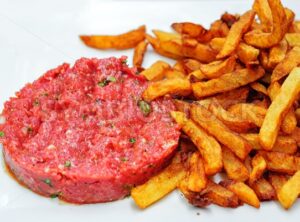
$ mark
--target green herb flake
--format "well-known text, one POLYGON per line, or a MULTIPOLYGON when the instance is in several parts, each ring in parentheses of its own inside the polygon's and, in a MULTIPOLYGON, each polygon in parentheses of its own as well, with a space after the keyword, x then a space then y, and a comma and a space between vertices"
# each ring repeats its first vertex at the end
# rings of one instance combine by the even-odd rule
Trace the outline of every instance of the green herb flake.
POLYGON ((0 131, 0 137, 4 137, 5 135, 6 134, 2 131, 0 131))
POLYGON ((129 160, 125 157, 121 157, 120 160, 123 162, 127 162, 129 160))
POLYGON ((122 59, 122 64, 125 65, 127 65, 127 59, 123 60, 122 59))
POLYGON ((52 185, 51 180, 47 178, 48 179, 43 180, 43 182, 51 187, 52 187, 52 185))
POLYGON ((54 199, 60 196, 61 194, 61 192, 56 193, 52 194, 51 193, 50 198, 54 199))
POLYGON ((115 77, 113 76, 109 76, 107 79, 108 82, 116 82, 117 81, 115 77))
POLYGON ((149 115, 151 111, 151 107, 149 103, 143 100, 139 100, 138 103, 138 105, 144 116, 148 116, 149 115))
POLYGON ((67 160, 68 161, 65 161, 64 165, 66 168, 70 168, 72 164, 71 165, 71 161, 67 160))
POLYGON ((107 85, 108 85, 109 82, 107 80, 103 80, 103 81, 98 82, 98 86, 103 87, 107 85))
POLYGON ((136 139, 134 138, 130 138, 129 141, 130 143, 134 144, 136 141, 136 139))

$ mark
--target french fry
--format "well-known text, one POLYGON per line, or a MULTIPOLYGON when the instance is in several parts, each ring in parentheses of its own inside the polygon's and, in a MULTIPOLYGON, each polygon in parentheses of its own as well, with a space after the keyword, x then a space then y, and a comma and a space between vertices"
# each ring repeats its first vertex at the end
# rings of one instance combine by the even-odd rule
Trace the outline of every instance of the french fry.
POLYGON ((290 208, 296 200, 298 196, 300 193, 300 171, 298 171, 283 185, 278 194, 278 199, 281 205, 286 209, 290 208))
POLYGON ((207 31, 202 25, 197 24, 189 22, 185 22, 181 23, 173 23, 171 26, 176 32, 181 34, 185 34, 193 38, 204 35, 207 31))
POLYGON ((251 149, 251 145, 244 139, 229 129, 208 110, 202 106, 198 105, 192 104, 190 113, 193 120, 203 128, 210 134, 217 138, 221 143, 225 145, 241 159, 245 159, 246 155, 247 156, 251 149))
POLYGON ((266 87, 260 83, 256 82, 254 82, 250 84, 250 87, 258 92, 265 94, 263 95, 268 95, 268 93, 266 87))
POLYGON ((259 50, 253 47, 242 42, 238 45, 237 50, 237 52, 236 52, 239 59, 242 62, 246 65, 253 64, 257 64, 258 62, 259 50))
POLYGON ((146 27, 142 26, 137 29, 128 32, 123 34, 113 36, 103 35, 81 35, 80 38, 86 45, 93 48, 102 49, 126 49, 133 48, 139 44, 139 43, 145 39, 145 35, 146 27))
POLYGON ((184 73, 181 72, 174 69, 169 69, 171 68, 164 70, 164 76, 168 79, 174 79, 179 78, 184 79, 186 77, 184 73))
POLYGON ((222 75, 226 73, 229 73, 233 71, 235 67, 236 61, 236 60, 235 56, 231 56, 223 61, 215 61, 208 64, 200 64, 200 67, 199 67, 202 73, 209 79, 220 77, 222 75))
POLYGON ((202 72, 201 70, 198 70, 194 71, 190 73, 189 72, 188 79, 189 79, 191 83, 200 81, 206 79, 206 77, 202 72))
POLYGON ((269 5, 268 0, 255 0, 253 6, 253 8, 257 14, 260 20, 262 27, 263 30, 267 32, 271 31, 272 25, 272 21, 273 21, 272 17, 272 13, 269 5))
POLYGON ((175 79, 165 79, 160 81, 154 82, 151 83, 143 93, 142 96, 146 101, 151 101, 159 97, 166 95, 166 94, 177 95, 185 96, 190 94, 191 92, 191 85, 188 79, 185 79, 177 78, 175 79))
POLYGON ((269 6, 271 10, 272 18, 273 22, 272 23, 272 31, 270 32, 263 32, 255 30, 249 32, 244 35, 244 41, 248 44, 258 48, 269 48, 277 44, 281 41, 285 34, 288 29, 288 25, 289 26, 285 10, 280 1, 281 0, 268 0, 269 6))
POLYGON ((177 40, 181 40, 181 35, 174 33, 166 32, 159 30, 153 30, 153 32, 160 42, 163 41, 177 40))
POLYGON ((245 203, 246 203, 256 208, 259 208, 260 206, 260 202, 257 196, 253 190, 248 186, 245 183, 241 182, 229 181, 225 181, 225 182, 221 184, 224 185, 227 189, 231 191, 238 196, 239 199, 245 203))
POLYGON ((233 52, 235 51, 239 43, 242 38, 242 35, 246 32, 247 32, 251 25, 255 15, 254 11, 250 10, 243 14, 237 22, 233 24, 227 36, 223 47, 217 56, 217 60, 228 56, 233 52))
POLYGON ((296 127, 291 135, 291 136, 296 142, 299 148, 300 146, 300 128, 298 127, 296 127))
POLYGON ((297 167, 295 161, 295 157, 291 155, 283 153, 277 152, 267 152, 263 151, 265 152, 260 152, 263 156, 266 161, 268 170, 271 171, 282 173, 291 174, 295 173, 297 167))
POLYGON ((286 183, 288 179, 285 175, 273 173, 270 173, 268 176, 268 180, 271 184, 275 190, 277 195, 277 199, 278 199, 278 195, 281 189, 285 183, 286 183))
POLYGON ((300 124, 300 108, 298 108, 295 110, 295 114, 298 124, 300 124))
POLYGON ((223 162, 224 168, 229 179, 232 179, 238 181, 246 181, 249 177, 249 173, 247 169, 241 160, 234 155, 228 148, 224 147, 222 147, 222 152, 223 162))
POLYGON ((222 154, 221 147, 217 141, 211 136, 206 133, 203 129, 198 126, 192 121, 188 119, 185 114, 181 112, 176 112, 174 111, 170 113, 173 118, 187 135, 189 136, 200 152, 204 160, 205 173, 208 175, 212 175, 220 171, 223 165, 222 162, 222 154))
POLYGON ((199 61, 192 59, 184 59, 183 62, 183 66, 187 73, 189 73, 200 69, 200 67, 201 63, 199 61))
MULTIPOLYGON (((294 110, 292 106, 284 118, 283 117, 281 128, 282 131, 287 134, 291 134, 294 130, 296 128, 297 122, 296 116, 294 110)), ((272 101, 274 100, 279 93, 280 91, 281 86, 280 85, 278 82, 274 82, 269 86, 268 91, 268 93, 272 101)))
POLYGON ((202 195, 206 198, 213 203, 218 205, 222 207, 229 207, 234 208, 239 206, 240 205, 238 197, 231 191, 218 184, 215 183, 209 180, 207 188, 205 189, 205 193, 202 195))
POLYGON ((231 72, 223 75, 218 78, 210 80, 205 82, 200 82, 194 83, 193 82, 192 87, 194 94, 198 99, 203 97, 210 96, 215 94, 224 92, 229 91, 248 84, 249 83, 253 82, 260 78, 264 75, 264 70, 260 67, 256 69, 243 69, 231 72))
POLYGON ((257 196, 261 201, 265 201, 274 199, 276 197, 276 193, 274 189, 270 183, 264 178, 261 178, 254 183, 250 185, 251 187, 255 192, 257 196))
POLYGON ((267 167, 267 164, 265 160, 262 155, 258 154, 257 154, 253 157, 252 162, 252 170, 249 177, 249 184, 253 184, 256 181, 261 178, 267 167))
POLYGON ((208 46, 204 44, 198 43, 196 45, 191 47, 191 46, 183 44, 182 49, 183 56, 190 58, 193 58, 198 60, 201 62, 211 62, 215 59, 216 55, 215 51, 213 50, 208 46))
POLYGON ((282 40, 281 40, 279 44, 274 46, 270 49, 268 61, 268 66, 273 68, 285 58, 288 49, 288 45, 286 40, 284 39, 282 40))
POLYGON ((173 159, 172 163, 157 175, 151 178, 147 182, 132 189, 131 195, 137 205, 141 208, 145 208, 149 206, 162 198, 172 191, 176 188, 178 183, 185 177, 186 173, 180 159, 178 153, 173 159))
POLYGON ((187 74, 186 69, 185 71, 184 65, 182 61, 183 60, 179 60, 173 65, 173 69, 182 73, 187 74))
POLYGON ((199 153, 198 152, 194 152, 190 158, 189 161, 189 168, 187 176, 187 186, 189 190, 195 192, 199 192, 203 190, 206 187, 207 183, 207 178, 205 174, 204 165, 203 161, 199 153))
POLYGON ((279 93, 273 101, 268 110, 266 115, 262 126, 259 133, 260 142, 264 149, 271 150, 276 140, 281 123, 283 118, 288 111, 291 107, 293 103, 296 99, 300 91, 300 68, 295 68, 286 79, 283 84, 279 93))
POLYGON ((221 20, 226 23, 228 27, 230 27, 236 22, 237 22, 239 16, 231 14, 227 12, 226 11, 223 15, 222 13, 221 20))
POLYGON ((285 36, 285 38, 287 41, 290 47, 296 47, 296 46, 300 47, 300 33, 287 33, 285 36))
MULTIPOLYGON (((289 136, 278 136, 276 141, 271 151, 284 153, 288 154, 292 154, 296 153, 297 149, 297 145, 296 140, 289 136)), ((244 138, 252 145, 253 149, 257 150, 261 150, 263 149, 260 144, 259 142, 259 138, 258 134, 253 133, 250 133, 246 134, 242 134, 240 135, 244 138)))
POLYGON ((168 63, 159 60, 154 63, 148 68, 141 72, 140 75, 146 76, 145 77, 146 79, 150 81, 155 81, 160 80, 164 78, 164 73, 166 69, 170 68, 170 66, 168 63))
POLYGON ((275 67, 271 76, 271 81, 272 83, 277 81, 281 79, 285 76, 289 74, 292 70, 295 67, 300 64, 300 47, 295 47, 290 51, 288 53, 282 61, 275 67))
POLYGON ((148 43, 149 42, 142 41, 135 47, 134 51, 133 60, 133 65, 136 67, 141 67, 143 62, 144 55, 147 49, 148 43))
POLYGON ((185 114, 188 118, 190 110, 190 103, 180 100, 175 99, 174 102, 175 106, 177 111, 184 113, 185 113, 185 114))
POLYGON ((219 52, 223 47, 225 43, 226 39, 227 38, 218 37, 213 38, 209 43, 209 46, 214 50, 219 52))

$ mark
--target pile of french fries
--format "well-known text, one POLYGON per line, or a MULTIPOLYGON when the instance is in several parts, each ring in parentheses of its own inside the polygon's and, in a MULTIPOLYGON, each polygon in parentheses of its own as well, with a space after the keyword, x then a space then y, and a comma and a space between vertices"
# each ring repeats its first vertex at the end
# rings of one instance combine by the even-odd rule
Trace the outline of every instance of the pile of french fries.
POLYGON ((154 30, 155 37, 146 34, 144 26, 130 32, 117 36, 80 36, 87 46, 103 49, 111 48, 123 49, 134 48, 133 64, 150 83, 143 95, 144 101, 150 101, 163 96, 172 96, 177 109, 170 114, 181 128, 182 134, 179 149, 170 165, 147 182, 132 189, 131 195, 139 207, 146 208, 177 188, 181 191, 190 203, 198 207, 204 207, 212 203, 224 207, 237 207, 245 203, 259 209, 261 201, 277 200, 286 209, 290 208, 300 194, 300 110, 299 102, 300 82, 300 44, 300 21, 296 21, 294 12, 284 7, 279 0, 255 0, 252 9, 241 15, 225 13, 207 29, 198 24, 187 22, 175 23, 170 26, 176 31, 172 33, 154 30), (160 55, 177 60, 173 67, 163 61, 158 61, 146 69, 141 66, 148 44, 160 55), (222 182, 213 181, 216 174, 221 174, 222 182))

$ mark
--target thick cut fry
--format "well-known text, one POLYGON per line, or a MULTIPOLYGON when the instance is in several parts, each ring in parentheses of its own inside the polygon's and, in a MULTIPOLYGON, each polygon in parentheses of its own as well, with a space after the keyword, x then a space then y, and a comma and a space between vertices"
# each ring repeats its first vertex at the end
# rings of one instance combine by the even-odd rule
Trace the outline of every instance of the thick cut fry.
POLYGON ((186 173, 180 159, 178 153, 173 159, 172 163, 166 168, 158 174, 150 179, 145 183, 132 189, 131 195, 137 205, 141 208, 145 208, 149 206, 162 198, 172 191, 176 188, 178 183, 185 177, 186 173))
POLYGON ((186 118, 185 114, 181 112, 171 112, 171 115, 176 122, 181 126, 183 131, 189 136, 200 152, 204 160, 205 173, 208 175, 212 175, 220 171, 223 165, 222 162, 222 153, 220 144, 211 136, 206 133, 202 128, 198 126, 192 121, 186 118))
MULTIPOLYGON (((281 128, 282 131, 287 134, 291 134, 294 130, 296 128, 297 122, 296 116, 294 110, 292 106, 284 118, 283 117, 281 128)), ((280 85, 278 82, 274 82, 269 86, 268 91, 269 96, 273 102, 273 100, 274 100, 279 93, 280 91, 281 86, 280 85)))
POLYGON ((191 112, 191 118, 198 124, 202 127, 210 134, 217 138, 221 143, 225 145, 241 159, 245 159, 246 155, 247 156, 251 149, 251 145, 244 139, 232 131, 227 127, 219 120, 208 110, 204 107, 200 105, 198 105, 192 104, 190 114, 191 112))
POLYGON ((167 94, 185 96, 190 94, 191 92, 191 85, 188 79, 185 79, 178 78, 174 79, 167 79, 155 82, 152 82, 148 87, 143 93, 143 98, 147 101, 151 101, 159 97, 163 96, 167 94))
POLYGON ((178 61, 173 65, 173 69, 182 73, 187 74, 188 74, 185 69, 184 66, 183 62, 184 61, 180 60, 178 61))
POLYGON ((249 32, 244 35, 244 40, 246 43, 255 47, 262 48, 269 48, 277 44, 281 41, 289 26, 285 10, 280 1, 281 0, 268 0, 268 1, 272 14, 273 21, 272 26, 272 31, 270 32, 263 32, 255 30, 249 32))
POLYGON ((285 183, 281 189, 278 194, 278 199, 282 206, 286 209, 290 208, 296 200, 298 196, 300 193, 300 171, 298 171, 285 183))
POLYGON ((144 75, 147 80, 152 81, 160 80, 164 78, 164 71, 169 68, 170 68, 170 65, 168 63, 159 60, 153 64, 148 68, 141 72, 140 75, 144 75))
POLYGON ((149 42, 142 41, 135 47, 134 51, 133 60, 133 65, 136 67, 141 67, 143 62, 144 55, 147 49, 148 43, 149 42))
POLYGON ((175 99, 174 102, 175 106, 177 111, 182 112, 186 114, 186 116, 189 116, 190 108, 190 103, 180 100, 175 99))
MULTIPOLYGON (((272 151, 284 153, 289 154, 294 154, 297 150, 297 145, 296 141, 292 137, 286 136, 278 136, 276 141, 272 149, 272 151)), ((259 138, 258 134, 250 133, 248 134, 242 134, 240 135, 244 138, 252 145, 253 149, 260 150, 262 150, 263 149, 260 144, 259 142, 259 138)))
POLYGON ((300 146, 300 128, 298 127, 296 127, 292 134, 291 135, 291 136, 296 142, 299 148, 300 146))
POLYGON ((267 111, 268 110, 264 108, 252 103, 239 103, 234 105, 233 105, 228 108, 228 111, 234 115, 239 116, 243 119, 251 122, 257 126, 260 127, 262 124, 267 111))
POLYGON ((236 61, 236 59, 234 55, 223 61, 215 61, 208 64, 202 64, 200 65, 200 69, 205 76, 209 79, 216 78, 226 73, 229 73, 233 71, 235 67, 236 61))
POLYGON ((275 82, 279 80, 290 73, 293 69, 293 68, 298 66, 300 63, 300 47, 294 47, 276 67, 275 67, 271 76, 271 82, 275 82))
POLYGON ((204 35, 207 31, 202 25, 197 24, 189 22, 185 22, 181 23, 173 23, 171 26, 175 31, 181 34, 185 34, 193 38, 204 35))
POLYGON ((222 147, 222 152, 223 162, 224 168, 229 179, 232 179, 238 181, 246 181, 249 177, 249 173, 247 169, 244 164, 240 161, 240 159, 235 156, 228 148, 224 147, 222 147))
POLYGON ((155 35, 159 40, 160 41, 167 41, 174 40, 178 39, 176 40, 181 40, 181 36, 178 34, 174 33, 166 32, 159 30, 153 30, 153 32, 155 35))
POLYGON ((203 161, 199 153, 198 152, 194 152, 190 158, 189 161, 189 168, 187 178, 187 186, 189 190, 195 192, 199 192, 203 190, 206 187, 207 183, 207 178, 205 174, 204 165, 203 161))
POLYGON ((296 46, 300 47, 300 33, 287 33, 285 36, 285 38, 287 41, 290 47, 294 47, 296 46))
POLYGON ((212 203, 216 204, 222 207, 229 207, 234 208, 239 206, 239 200, 237 196, 231 191, 227 189, 222 186, 211 181, 210 180, 207 187, 205 190, 205 194, 203 195, 204 197, 209 199, 212 203))
POLYGON ((178 55, 173 55, 175 54, 169 53, 167 52, 162 49, 160 43, 158 39, 151 36, 147 34, 146 33, 146 38, 149 43, 150 43, 152 47, 155 51, 156 52, 161 55, 172 59, 181 59, 182 57, 178 55))
POLYGON ((204 44, 198 43, 196 45, 192 47, 187 45, 183 45, 182 48, 182 52, 183 56, 190 58, 193 58, 198 60, 201 62, 211 62, 215 59, 216 55, 215 51, 213 50, 208 46, 204 44))
POLYGON ((274 199, 276 197, 276 193, 273 187, 272 186, 266 179, 262 178, 258 180, 255 183, 251 184, 251 187, 255 192, 258 197, 261 201, 265 201, 274 199))
POLYGON ((142 26, 137 29, 123 34, 113 36, 101 35, 90 35, 92 36, 82 35, 80 36, 81 40, 88 46, 93 48, 104 49, 126 49, 133 48, 139 44, 139 43, 145 39, 145 33, 146 27, 142 26))
POLYGON ((238 46, 237 48, 237 52, 236 52, 239 59, 242 62, 246 65, 254 64, 258 63, 259 50, 251 46, 241 42, 238 46))
POLYGON ((226 57, 230 55, 231 55, 231 53, 235 51, 238 45, 241 40, 242 36, 245 32, 247 32, 251 25, 255 15, 255 11, 250 10, 243 14, 237 22, 233 24, 226 38, 226 40, 223 47, 217 56, 218 59, 226 57))
POLYGON ((300 68, 295 68, 290 74, 284 82, 279 93, 274 100, 270 106, 265 117, 264 121, 259 133, 260 142, 264 149, 271 150, 276 140, 283 118, 288 111, 291 107, 293 103, 296 99, 300 91, 300 68))
POLYGON ((266 161, 267 165, 267 169, 270 171, 278 172, 282 173, 293 174, 296 170, 296 168, 295 157, 291 155, 283 153, 275 152, 261 152, 261 153, 266 161))
POLYGON ((243 69, 235 71, 222 75, 221 77, 204 82, 200 82, 194 83, 193 82, 192 87, 194 94, 197 98, 201 98, 219 93, 225 92, 248 84, 249 83, 253 82, 260 78, 264 75, 264 70, 260 67, 256 69, 243 69))
POLYGON ((165 70, 164 71, 164 76, 168 79, 174 79, 179 78, 184 79, 186 77, 185 74, 179 71, 172 69, 167 69, 165 70))
POLYGON ((252 122, 246 119, 241 118, 240 116, 236 116, 232 114, 223 108, 218 102, 216 98, 212 98, 214 99, 207 99, 198 101, 199 104, 204 106, 206 107, 221 121, 230 129, 234 131, 239 133, 243 132, 247 132, 249 129, 253 128, 253 126, 252 122))
POLYGON ((200 69, 200 67, 201 63, 199 61, 192 59, 184 59, 183 62, 183 66, 187 73, 189 73, 200 69))
POLYGON ((219 52, 223 47, 225 43, 226 39, 226 38, 217 37, 215 38, 214 38, 210 41, 209 46, 216 51, 218 51, 219 52))
POLYGON ((253 157, 252 162, 252 170, 249 177, 249 183, 252 184, 256 181, 261 178, 263 174, 267 167, 267 164, 265 160, 262 155, 258 154, 257 154, 253 157))
POLYGON ((284 39, 277 45, 276 45, 270 49, 268 61, 268 66, 272 68, 273 68, 285 58, 288 49, 288 45, 286 40, 284 39))
POLYGON ((259 208, 260 206, 260 202, 257 196, 253 190, 243 182, 226 181, 223 183, 226 188, 231 191, 238 196, 239 199, 245 203, 246 203, 256 208, 259 208))
POLYGON ((189 72, 188 79, 189 79, 191 83, 200 81, 206 79, 206 76, 200 71, 202 70, 198 70, 194 71, 190 73, 189 72))
POLYGON ((253 83, 252 84, 251 82, 250 87, 258 92, 265 94, 263 95, 268 95, 268 93, 266 87, 260 83, 256 82, 253 83))
POLYGON ((267 32, 271 31, 273 19, 272 18, 272 14, 271 10, 269 6, 268 0, 255 0, 253 6, 253 8, 257 14, 260 20, 262 27, 263 30, 267 32))
POLYGON ((284 184, 286 183, 288 179, 285 175, 273 173, 269 173, 268 178, 268 180, 271 184, 275 190, 277 195, 277 200, 278 198, 278 196, 279 192, 284 184))

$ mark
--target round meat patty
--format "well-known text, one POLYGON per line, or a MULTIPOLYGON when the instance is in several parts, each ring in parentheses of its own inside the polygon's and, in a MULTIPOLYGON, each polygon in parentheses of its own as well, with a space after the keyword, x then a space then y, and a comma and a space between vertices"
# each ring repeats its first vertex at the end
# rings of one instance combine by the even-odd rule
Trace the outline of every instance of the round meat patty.
POLYGON ((168 112, 175 109, 171 99, 166 98, 158 99, 150 103, 141 100, 141 95, 148 83, 140 76, 135 74, 126 64, 126 57, 103 59, 89 59, 83 58, 77 61, 73 67, 64 64, 46 73, 32 84, 28 84, 6 103, 2 115, 5 119, 5 123, 0 126, 1 133, 0 141, 3 145, 3 151, 6 164, 19 181, 35 192, 46 196, 57 197, 69 202, 78 203, 91 203, 113 201, 128 195, 132 186, 143 183, 166 165, 177 147, 179 136, 179 128, 172 120, 168 112))

